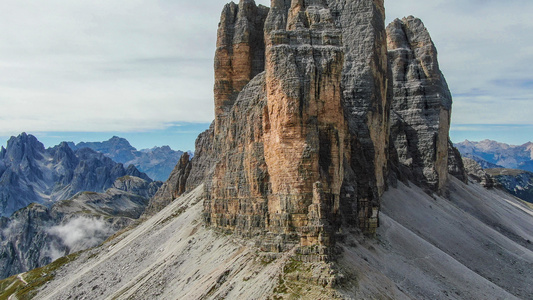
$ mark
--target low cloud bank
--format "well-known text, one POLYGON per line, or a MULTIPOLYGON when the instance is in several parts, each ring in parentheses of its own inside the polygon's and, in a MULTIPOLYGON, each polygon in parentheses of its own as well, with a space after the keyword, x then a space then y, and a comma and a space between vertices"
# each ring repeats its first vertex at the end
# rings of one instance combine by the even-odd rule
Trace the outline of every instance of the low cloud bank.
MULTIPOLYGON (((51 227, 47 232, 56 236, 61 240, 62 244, 68 248, 70 253, 97 246, 101 243, 108 237, 114 233, 113 228, 101 220, 85 217, 80 217, 70 220, 64 224, 51 227)), ((59 251, 50 251, 56 254, 55 256, 59 255, 59 251)))

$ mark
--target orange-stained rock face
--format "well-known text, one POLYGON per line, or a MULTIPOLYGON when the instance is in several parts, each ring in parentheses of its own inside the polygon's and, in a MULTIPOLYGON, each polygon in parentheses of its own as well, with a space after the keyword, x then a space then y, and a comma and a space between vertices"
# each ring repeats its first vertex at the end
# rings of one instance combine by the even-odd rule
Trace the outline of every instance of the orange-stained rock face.
POLYGON ((301 1, 294 1, 288 12, 286 30, 265 31, 267 49, 266 56, 267 117, 264 118, 265 144, 265 158, 271 178, 271 194, 268 198, 268 207, 270 219, 269 232, 283 232, 288 227, 299 233, 303 245, 328 245, 331 233, 324 230, 324 224, 319 221, 320 217, 326 219, 337 213, 340 191, 343 179, 343 157, 346 150, 345 136, 346 128, 341 102, 341 77, 344 60, 340 31, 333 25, 331 13, 327 7, 318 5, 308 6, 301 1), (313 204, 313 186, 316 182, 322 186, 321 198, 313 204), (325 214, 309 213, 317 210, 319 205, 325 214))
MULTIPOLYGON (((431 158, 432 173, 428 177, 444 178, 447 172, 449 109, 432 109, 430 129, 415 137, 394 126, 393 138, 389 137, 391 101, 395 101, 394 121, 402 111, 402 98, 395 94, 401 72, 388 73, 387 44, 382 0, 272 0, 270 9, 256 5, 252 0, 241 0, 238 6, 230 2, 224 9, 219 27, 215 63, 215 123, 197 139, 196 152, 188 170, 187 191, 203 180, 205 189, 204 217, 207 224, 248 237, 259 236, 260 247, 266 251, 280 252, 297 245, 303 260, 328 259, 340 227, 354 228, 373 234, 378 226, 380 194, 385 190, 385 179, 391 161, 405 163, 409 152, 397 145, 416 145, 417 139, 434 143, 436 150, 424 158, 431 158)), ((428 54, 431 59, 415 65, 429 77, 440 74, 427 45, 419 42, 420 49, 412 49, 420 56, 428 54)), ((413 46, 400 39, 389 39, 389 47, 413 46)), ((427 89, 440 89, 442 81, 429 80, 424 82, 427 89)), ((419 121, 425 116, 415 110, 413 121, 419 121)), ((445 181, 435 180, 436 188, 442 188, 445 181)), ((167 186, 182 190, 178 182, 167 186)))
POLYGON ((215 106, 216 126, 215 131, 219 133, 219 119, 225 117, 228 113, 242 88, 256 75, 264 70, 264 54, 265 48, 263 38, 263 25, 268 12, 268 8, 261 6, 256 6, 253 0, 240 1, 239 5, 232 2, 225 6, 222 13, 217 34, 217 46, 214 65, 215 73, 215 83, 214 88, 215 106))
POLYGON ((378 196, 384 185, 388 134, 388 106, 386 102, 386 58, 384 24, 374 27, 383 17, 382 3, 368 0, 346 7, 339 1, 274 0, 266 18, 255 15, 259 10, 250 6, 250 1, 226 5, 219 27, 215 68, 215 106, 216 114, 213 143, 217 157, 206 192, 205 215, 207 223, 246 235, 264 234, 262 248, 271 251, 279 251, 298 243, 303 253, 324 256, 334 241, 334 232, 344 222, 372 232, 377 224, 378 196), (254 51, 259 46, 251 39, 258 34, 249 28, 258 19, 264 19, 264 49, 262 65, 266 71, 250 81, 257 71, 250 62, 259 57, 254 51), (360 44, 359 38, 364 38, 366 43, 360 44), (350 181, 344 180, 347 173, 350 181))
POLYGON ((217 160, 212 169, 212 176, 207 185, 207 198, 204 202, 204 215, 207 222, 216 227, 231 230, 245 236, 253 236, 264 232, 267 220, 267 195, 269 191, 269 175, 264 156, 264 142, 262 125, 263 109, 266 104, 266 98, 264 74, 263 72, 248 83, 239 95, 230 114, 225 118, 221 119, 220 128, 220 133, 214 137, 217 160))

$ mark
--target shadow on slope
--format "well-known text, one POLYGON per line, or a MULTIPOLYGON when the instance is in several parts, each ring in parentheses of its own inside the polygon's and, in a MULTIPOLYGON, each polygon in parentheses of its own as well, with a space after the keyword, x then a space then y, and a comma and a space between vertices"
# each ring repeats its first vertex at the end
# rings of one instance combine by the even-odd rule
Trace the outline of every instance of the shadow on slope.
POLYGON ((276 255, 258 251, 253 241, 247 241, 205 227, 202 222, 202 185, 194 191, 175 200, 163 210, 134 229, 122 234, 99 247, 80 254, 79 258, 56 271, 55 278, 39 291, 38 299, 61 299, 81 297, 128 299, 216 299, 225 298, 238 299, 289 299, 297 297, 331 299, 505 299, 526 298, 533 294, 533 252, 530 242, 533 236, 533 212, 516 198, 497 190, 487 190, 476 184, 466 185, 452 178, 449 187, 449 198, 431 197, 415 186, 409 187, 401 184, 385 193, 377 238, 365 237, 356 232, 344 231, 337 263, 302 263, 292 251, 276 255))
POLYGON ((389 190, 384 196, 382 206, 381 225, 378 241, 375 246, 384 257, 375 256, 375 261, 381 266, 380 270, 394 279, 401 288, 417 298, 447 297, 458 298, 487 298, 507 299, 512 297, 509 293, 521 298, 526 298, 533 294, 533 246, 530 242, 533 238, 533 212, 519 200, 503 192, 495 190, 487 190, 477 184, 464 185, 454 178, 450 178, 449 189, 449 200, 439 197, 431 198, 415 186, 409 188, 401 184, 398 188, 389 190))

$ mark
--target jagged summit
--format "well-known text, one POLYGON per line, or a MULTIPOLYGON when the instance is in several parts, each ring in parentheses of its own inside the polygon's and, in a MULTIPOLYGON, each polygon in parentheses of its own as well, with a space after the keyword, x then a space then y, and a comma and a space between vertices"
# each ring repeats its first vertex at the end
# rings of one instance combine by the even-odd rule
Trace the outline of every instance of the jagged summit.
POLYGON ((82 191, 102 192, 111 187, 113 183, 117 178, 127 175, 138 176, 148 181, 152 181, 149 177, 132 166, 126 168, 121 164, 113 161, 102 154, 88 148, 84 148, 73 151, 66 142, 51 148, 45 149, 43 144, 38 141, 33 135, 23 133, 18 136, 10 138, 0 160, 0 215, 9 216, 17 210, 24 207, 33 202, 48 205, 60 200, 65 200, 82 191))
POLYGON ((266 251, 281 252, 298 245, 300 254, 308 254, 309 259, 327 259, 334 247, 337 234, 341 226, 372 234, 378 225, 381 194, 385 191, 387 181, 394 183, 397 179, 414 182, 431 193, 444 191, 449 170, 464 181, 466 177, 459 154, 448 141, 452 96, 437 64, 437 52, 426 29, 420 20, 413 17, 396 20, 385 30, 383 1, 273 1, 271 9, 255 5, 254 0, 228 4, 224 7, 218 29, 215 59, 215 120, 210 129, 198 137, 195 157, 189 163, 181 162, 161 192, 152 201, 153 208, 169 202, 182 191, 190 191, 204 181, 204 217, 207 224, 245 236, 263 236, 260 247, 266 251))
POLYGON ((18 137, 13 136, 8 140, 7 145, 5 156, 7 159, 15 163, 20 163, 24 159, 41 159, 42 155, 45 150, 44 145, 37 140, 33 135, 29 135, 24 132, 17 136, 18 137))

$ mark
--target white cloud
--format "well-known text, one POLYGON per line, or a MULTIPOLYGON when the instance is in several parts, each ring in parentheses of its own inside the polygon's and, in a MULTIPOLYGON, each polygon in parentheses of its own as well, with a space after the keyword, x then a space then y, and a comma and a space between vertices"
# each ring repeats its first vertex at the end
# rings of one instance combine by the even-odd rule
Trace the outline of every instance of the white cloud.
MULTIPOLYGON (((213 59, 218 19, 225 1, 214 0, 192 1, 157 0, 59 1, 3 0, 0 6, 0 135, 18 134, 22 131, 35 132, 58 131, 133 131, 159 129, 181 122, 210 122, 213 118, 213 59)), ((533 60, 533 40, 527 37, 533 26, 533 18, 529 18, 533 7, 531 0, 489 1, 471 0, 432 1, 420 0, 386 0, 388 20, 411 14, 421 18, 428 28, 439 50, 441 67, 455 96, 453 119, 455 123, 487 123, 488 117, 492 123, 533 123, 526 112, 533 111, 531 101, 533 80, 528 63, 533 60)), ((256 1, 267 6, 270 0, 256 1)))
POLYGON ((124 0, 104 1, 51 1, 7 0, 0 3, 0 67, 3 71, 0 75, 0 130, 5 134, 16 134, 22 131, 133 131, 163 128, 175 122, 210 122, 213 118, 212 83, 213 79, 212 62, 218 19, 223 3, 213 0, 200 2, 163 0, 157 1, 124 0))
POLYGON ((13 219, 12 221, 11 219, 7 227, 2 230, 2 236, 3 238, 10 237, 16 234, 17 233, 21 232, 22 229, 21 228, 22 223, 16 219, 13 219))
MULTIPOLYGON (((62 244, 68 247, 71 253, 96 246, 103 242, 107 237, 114 233, 114 230, 102 220, 83 217, 80 217, 69 220, 67 223, 51 227, 48 232, 60 238, 62 242, 62 244)), ((53 247, 50 249, 57 254, 58 250, 53 247)))

